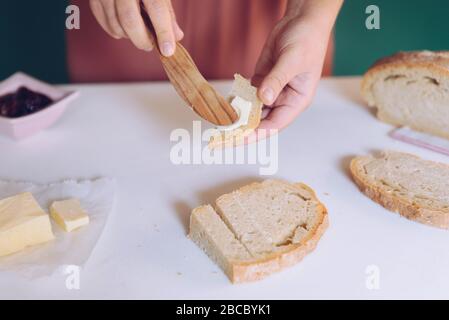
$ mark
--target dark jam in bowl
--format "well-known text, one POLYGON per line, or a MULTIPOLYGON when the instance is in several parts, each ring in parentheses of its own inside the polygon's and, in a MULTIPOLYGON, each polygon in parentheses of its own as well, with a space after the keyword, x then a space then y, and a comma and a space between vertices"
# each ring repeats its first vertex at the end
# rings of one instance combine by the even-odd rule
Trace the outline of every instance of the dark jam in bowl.
POLYGON ((25 87, 21 87, 15 92, 4 95, 0 97, 0 116, 8 118, 17 118, 29 115, 37 112, 47 107, 53 103, 52 99, 45 95, 31 90, 25 87))

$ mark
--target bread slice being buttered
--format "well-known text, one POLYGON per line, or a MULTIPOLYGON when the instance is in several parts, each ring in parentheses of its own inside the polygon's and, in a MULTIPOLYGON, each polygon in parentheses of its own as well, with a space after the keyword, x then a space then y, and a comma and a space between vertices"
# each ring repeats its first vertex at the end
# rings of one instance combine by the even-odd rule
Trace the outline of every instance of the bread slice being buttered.
POLYGON ((246 137, 253 133, 259 125, 261 120, 263 103, 258 97, 257 92, 257 88, 251 85, 251 82, 238 74, 234 74, 235 79, 230 93, 228 97, 229 102, 236 97, 239 97, 251 103, 251 111, 249 115, 249 119, 247 124, 230 131, 217 131, 210 139, 208 147, 212 149, 222 147, 234 147, 243 144, 246 137))
POLYGON ((268 275, 281 270, 298 262, 308 253, 314 249, 328 225, 328 218, 326 210, 309 187, 300 183, 293 184, 278 180, 265 180, 264 182, 247 185, 231 193, 223 195, 217 199, 215 209, 210 205, 201 206, 193 210, 190 219, 190 228, 189 237, 201 248, 221 267, 232 282, 237 283, 258 280, 268 275))
POLYGON ((379 119, 388 123, 399 126, 407 126, 413 129, 449 139, 449 52, 440 52, 423 51, 419 52, 403 52, 380 60, 373 65, 364 76, 361 89, 362 95, 369 105, 377 108, 377 114, 379 119))
POLYGON ((369 197, 391 211, 397 212, 408 219, 436 227, 449 229, 449 165, 425 160, 410 154, 391 151, 386 151, 376 156, 372 155, 356 157, 351 161, 350 170, 355 181, 361 190, 369 197))

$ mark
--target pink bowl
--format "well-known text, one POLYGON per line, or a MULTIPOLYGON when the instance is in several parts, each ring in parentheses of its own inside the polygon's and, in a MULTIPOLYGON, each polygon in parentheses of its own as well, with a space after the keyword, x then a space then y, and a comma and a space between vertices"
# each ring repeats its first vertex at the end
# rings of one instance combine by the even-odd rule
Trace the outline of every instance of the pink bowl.
POLYGON ((0 116, 0 133, 10 136, 14 139, 19 140, 30 136, 53 125, 62 115, 66 109, 68 104, 78 96, 78 92, 74 91, 66 91, 50 85, 25 74, 18 72, 0 83, 0 96, 16 91, 19 87, 24 86, 34 91, 42 93, 50 97, 55 102, 43 110, 23 117, 11 119, 0 116))

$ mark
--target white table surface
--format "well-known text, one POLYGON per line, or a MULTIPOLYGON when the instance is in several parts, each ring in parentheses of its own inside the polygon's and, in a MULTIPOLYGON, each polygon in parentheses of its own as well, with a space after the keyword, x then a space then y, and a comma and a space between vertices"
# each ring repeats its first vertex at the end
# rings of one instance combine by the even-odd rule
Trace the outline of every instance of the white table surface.
MULTIPOLYGON (((0 274, 0 298, 51 298, 74 299, 78 298, 213 299, 394 298, 449 298, 449 232, 414 223, 387 211, 361 194, 347 175, 348 160, 353 156, 375 150, 390 149, 411 152, 427 158, 449 163, 448 157, 393 140, 386 135, 393 127, 378 121, 362 102, 358 93, 359 77, 322 80, 314 104, 279 136, 279 170, 275 177, 304 182, 313 187, 330 212, 330 226, 315 251, 297 265, 260 282, 232 286, 222 272, 186 236, 188 219, 191 208, 214 200, 218 196, 259 178, 258 165, 173 165, 169 159, 170 148, 174 145, 169 140, 170 132, 176 128, 191 129, 195 115, 183 105, 167 83, 116 85, 93 85, 73 86, 81 92, 80 97, 56 125, 34 137, 18 143, 0 136, 0 178, 46 182, 70 178, 115 177, 118 182, 117 204, 89 261, 81 271, 81 290, 68 290, 65 284, 66 276, 61 273, 31 281, 12 274, 0 274), (376 265, 380 272, 379 290, 369 290, 366 285, 366 267, 376 265)), ((215 85, 225 93, 230 83, 220 82, 215 85)))

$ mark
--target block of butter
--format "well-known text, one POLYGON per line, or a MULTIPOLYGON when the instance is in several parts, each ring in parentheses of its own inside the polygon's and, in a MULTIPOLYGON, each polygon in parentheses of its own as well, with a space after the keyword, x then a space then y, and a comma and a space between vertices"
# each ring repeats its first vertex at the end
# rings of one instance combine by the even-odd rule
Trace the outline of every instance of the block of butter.
POLYGON ((0 200, 0 256, 5 256, 22 250, 29 246, 40 244, 54 239, 49 216, 39 205, 31 193, 23 193, 12 197, 0 200))
POLYGON ((83 209, 78 199, 70 199, 66 200, 53 202, 50 208, 50 212, 51 216, 59 226, 65 230, 66 232, 70 232, 79 228, 89 223, 89 217, 83 209))

